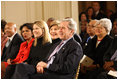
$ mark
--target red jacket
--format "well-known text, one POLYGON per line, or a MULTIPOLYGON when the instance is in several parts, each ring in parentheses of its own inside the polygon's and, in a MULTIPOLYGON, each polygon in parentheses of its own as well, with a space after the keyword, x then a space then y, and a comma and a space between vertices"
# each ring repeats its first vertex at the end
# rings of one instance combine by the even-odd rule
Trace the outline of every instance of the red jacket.
POLYGON ((15 63, 21 63, 27 59, 29 55, 30 49, 34 40, 33 38, 27 45, 27 41, 26 41, 22 43, 21 42, 20 49, 17 56, 16 57, 13 61, 15 63))

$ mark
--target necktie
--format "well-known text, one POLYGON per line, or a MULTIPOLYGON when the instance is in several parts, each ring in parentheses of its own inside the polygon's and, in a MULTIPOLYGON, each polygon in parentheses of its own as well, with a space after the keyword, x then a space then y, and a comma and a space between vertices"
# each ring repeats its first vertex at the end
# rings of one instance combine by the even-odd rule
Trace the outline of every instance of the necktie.
POLYGON ((88 37, 86 42, 88 43, 88 42, 91 38, 92 37, 88 37))
POLYGON ((116 61, 117 59, 117 49, 111 58, 112 61, 116 61))
POLYGON ((59 50, 59 49, 63 43, 63 40, 55 49, 49 57, 48 60, 50 60, 52 56, 54 56, 59 50))
POLYGON ((10 39, 9 39, 6 44, 6 47, 8 47, 11 41, 10 39))

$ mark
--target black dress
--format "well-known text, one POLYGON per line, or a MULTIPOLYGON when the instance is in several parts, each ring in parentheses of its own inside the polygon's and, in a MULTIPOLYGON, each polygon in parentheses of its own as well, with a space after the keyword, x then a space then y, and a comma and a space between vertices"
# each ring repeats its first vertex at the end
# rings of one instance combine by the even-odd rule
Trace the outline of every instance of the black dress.
POLYGON ((26 63, 36 66, 39 61, 41 61, 45 60, 45 58, 49 52, 50 48, 51 43, 50 45, 50 43, 43 44, 45 45, 42 44, 43 38, 39 38, 38 40, 37 38, 37 44, 35 47, 33 44, 30 50, 32 51, 30 51, 28 59, 24 62, 28 62, 26 63))

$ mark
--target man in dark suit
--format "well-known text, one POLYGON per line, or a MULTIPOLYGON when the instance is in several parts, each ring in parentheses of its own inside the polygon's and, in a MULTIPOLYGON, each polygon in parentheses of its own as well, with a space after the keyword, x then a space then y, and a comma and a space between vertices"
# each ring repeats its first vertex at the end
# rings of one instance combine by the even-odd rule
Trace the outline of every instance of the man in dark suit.
POLYGON ((100 4, 98 1, 94 1, 92 4, 92 6, 95 12, 95 18, 93 19, 97 19, 100 20, 102 18, 106 18, 107 16, 100 11, 100 7, 101 9, 100 4))
POLYGON ((38 74, 33 75, 29 78, 45 78, 50 79, 57 78, 55 79, 63 78, 61 79, 68 78, 66 79, 73 78, 74 78, 77 70, 77 68, 81 58, 82 58, 83 54, 82 49, 79 43, 74 40, 73 37, 73 36, 77 29, 76 27, 76 23, 72 20, 74 19, 65 19, 61 22, 59 30, 59 37, 62 41, 54 45, 49 52, 50 54, 47 58, 47 62, 40 61, 37 65, 36 68, 38 74))
POLYGON ((16 32, 16 24, 15 24, 11 22, 10 22, 6 24, 5 27, 5 33, 9 38, 9 39, 6 44, 4 49, 3 50, 3 54, 1 58, 1 61, 7 61, 10 57, 10 59, 14 59, 16 56, 19 50, 20 46, 20 44, 24 41, 22 37, 16 32))

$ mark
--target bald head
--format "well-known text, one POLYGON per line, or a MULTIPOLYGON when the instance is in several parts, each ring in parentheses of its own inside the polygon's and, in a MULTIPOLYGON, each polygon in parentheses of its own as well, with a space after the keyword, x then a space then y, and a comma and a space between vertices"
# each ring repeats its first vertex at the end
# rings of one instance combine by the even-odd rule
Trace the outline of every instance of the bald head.
POLYGON ((11 22, 10 22, 6 24, 5 27, 5 33, 8 37, 12 37, 16 32, 16 24, 11 22))
POLYGON ((97 21, 98 20, 91 20, 88 25, 87 28, 87 32, 89 35, 90 36, 94 36, 95 35, 94 26, 97 21))
POLYGON ((14 27, 16 28, 16 24, 11 22, 10 22, 6 24, 7 26, 14 27))
POLYGON ((89 26, 90 24, 93 28, 95 24, 98 20, 92 20, 89 22, 89 26))

